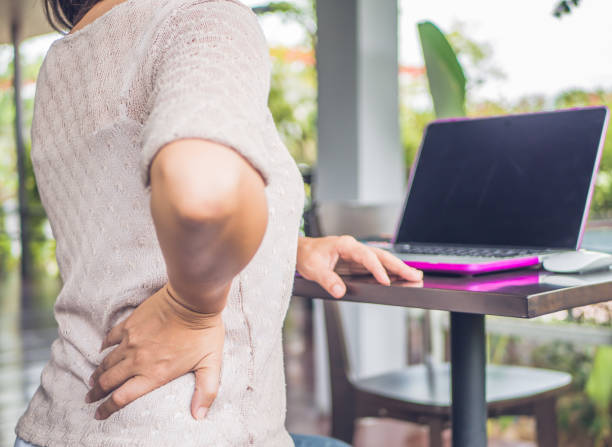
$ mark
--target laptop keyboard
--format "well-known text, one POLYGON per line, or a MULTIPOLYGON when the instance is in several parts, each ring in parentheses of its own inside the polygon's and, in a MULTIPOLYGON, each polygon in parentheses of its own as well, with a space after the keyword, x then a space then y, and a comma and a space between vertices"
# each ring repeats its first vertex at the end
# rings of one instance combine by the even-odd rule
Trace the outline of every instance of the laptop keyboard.
POLYGON ((556 250, 538 249, 500 248, 474 247, 456 247, 434 246, 424 246, 404 244, 395 244, 394 250, 400 253, 414 254, 437 255, 483 257, 499 258, 516 257, 532 255, 541 255, 549 253, 556 250))

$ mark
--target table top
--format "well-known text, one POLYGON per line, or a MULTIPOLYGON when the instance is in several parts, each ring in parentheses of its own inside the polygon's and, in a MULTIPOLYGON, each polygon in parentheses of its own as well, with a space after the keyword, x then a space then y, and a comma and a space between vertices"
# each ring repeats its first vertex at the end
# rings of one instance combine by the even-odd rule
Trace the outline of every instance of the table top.
MULTIPOLYGON (((343 279, 347 285, 347 294, 341 300, 377 304, 513 317, 531 318, 565 309, 612 300, 612 270, 579 275, 554 274, 537 269, 524 269, 516 271, 467 277, 432 275, 425 275, 423 283, 411 283, 403 281, 393 281, 391 286, 380 285, 370 276, 344 276, 343 279)), ((298 276, 295 280, 293 294, 301 297, 332 299, 319 285, 298 276)))

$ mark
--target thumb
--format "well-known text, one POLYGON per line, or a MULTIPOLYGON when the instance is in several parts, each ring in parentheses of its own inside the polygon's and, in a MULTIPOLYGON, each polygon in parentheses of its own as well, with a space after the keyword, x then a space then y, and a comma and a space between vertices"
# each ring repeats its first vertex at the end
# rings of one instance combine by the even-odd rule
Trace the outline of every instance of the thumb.
POLYGON ((332 270, 324 270, 319 272, 318 277, 316 280, 329 294, 336 298, 341 298, 346 292, 346 287, 340 276, 332 270))
POLYGON ((215 359, 208 362, 194 371, 195 377, 195 388, 191 404, 191 412, 193 417, 197 420, 201 420, 205 418, 209 409, 217 395, 219 387, 221 364, 220 360, 215 359))

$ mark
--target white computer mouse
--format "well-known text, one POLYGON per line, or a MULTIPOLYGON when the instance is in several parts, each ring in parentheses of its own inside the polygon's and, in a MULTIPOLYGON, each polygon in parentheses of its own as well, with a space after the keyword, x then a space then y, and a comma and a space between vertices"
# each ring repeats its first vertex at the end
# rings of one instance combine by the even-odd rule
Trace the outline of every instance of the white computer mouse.
POLYGON ((543 268, 548 271, 558 273, 582 273, 609 268, 612 264, 612 255, 595 251, 583 250, 567 252, 547 256, 543 261, 543 268))

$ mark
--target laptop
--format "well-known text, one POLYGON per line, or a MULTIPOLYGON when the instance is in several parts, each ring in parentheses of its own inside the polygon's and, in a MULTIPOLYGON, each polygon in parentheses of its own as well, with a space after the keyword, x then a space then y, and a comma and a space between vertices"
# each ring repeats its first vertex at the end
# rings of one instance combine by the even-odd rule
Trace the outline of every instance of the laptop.
POLYGON ((580 247, 608 123, 608 109, 602 106, 537 113, 481 118, 441 120, 430 123, 427 127, 411 173, 403 211, 390 250, 407 264, 425 271, 469 275, 539 265, 546 256, 566 251, 575 251, 580 247))

